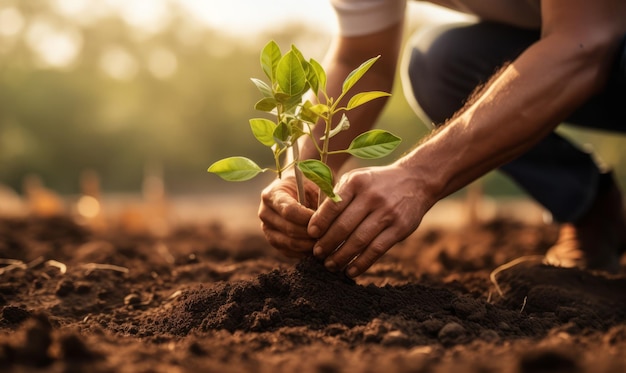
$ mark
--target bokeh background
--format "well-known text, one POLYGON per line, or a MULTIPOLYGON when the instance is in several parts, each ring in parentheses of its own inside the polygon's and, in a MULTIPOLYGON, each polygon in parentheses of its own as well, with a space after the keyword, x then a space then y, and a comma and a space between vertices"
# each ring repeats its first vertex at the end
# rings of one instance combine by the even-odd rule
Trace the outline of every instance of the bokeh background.
MULTIPOLYGON (((22 196, 28 183, 37 183, 65 197, 84 193, 86 175, 97 181, 99 192, 109 195, 141 194, 152 180, 159 180, 158 188, 172 196, 199 196, 224 193, 248 193, 257 196, 260 189, 269 179, 265 176, 244 185, 225 182, 205 171, 214 160, 231 155, 245 155, 271 165, 271 158, 266 148, 255 141, 249 130, 247 119, 261 115, 252 108, 260 96, 249 78, 264 78, 259 63, 259 52, 269 39, 275 39, 284 50, 294 43, 307 56, 321 60, 336 28, 334 12, 325 0, 203 0, 0 0, 0 182, 5 190, 22 196)), ((379 162, 388 162, 410 148, 428 131, 413 115, 402 94, 401 85, 397 83, 393 96, 379 124, 405 139, 401 148, 395 155, 379 162)), ((624 137, 597 132, 562 128, 567 134, 586 146, 595 148, 605 162, 615 167, 622 185, 626 175, 623 151, 624 137)), ((407 35, 422 24, 441 17, 458 18, 463 16, 428 5, 411 3, 407 35)), ((515 186, 495 171, 481 180, 482 190, 489 196, 523 196, 515 186)))

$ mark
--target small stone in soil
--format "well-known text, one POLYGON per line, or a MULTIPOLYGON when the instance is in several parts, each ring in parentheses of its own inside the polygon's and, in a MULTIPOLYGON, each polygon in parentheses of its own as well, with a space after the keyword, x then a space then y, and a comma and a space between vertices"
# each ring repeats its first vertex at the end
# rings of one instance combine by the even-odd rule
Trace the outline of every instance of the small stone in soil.
POLYGON ((406 334, 399 330, 395 330, 389 332, 385 334, 381 342, 382 346, 402 346, 407 347, 410 343, 409 337, 406 334))
POLYGON ((461 324, 454 322, 447 323, 439 332, 438 335, 439 340, 445 345, 461 343, 463 339, 466 335, 466 330, 461 324))

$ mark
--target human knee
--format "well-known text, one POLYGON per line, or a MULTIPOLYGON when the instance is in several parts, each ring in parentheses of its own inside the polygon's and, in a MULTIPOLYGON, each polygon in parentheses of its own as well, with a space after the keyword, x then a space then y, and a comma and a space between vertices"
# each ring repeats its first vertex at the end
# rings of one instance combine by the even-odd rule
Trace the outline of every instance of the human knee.
POLYGON ((405 93, 411 95, 419 109, 427 116, 428 120, 436 125, 442 123, 462 107, 464 100, 471 92, 473 88, 463 83, 468 80, 463 76, 467 72, 463 65, 463 48, 459 44, 457 34, 461 31, 449 25, 440 25, 421 29, 412 37, 405 52, 405 77, 403 84, 408 85, 405 93))

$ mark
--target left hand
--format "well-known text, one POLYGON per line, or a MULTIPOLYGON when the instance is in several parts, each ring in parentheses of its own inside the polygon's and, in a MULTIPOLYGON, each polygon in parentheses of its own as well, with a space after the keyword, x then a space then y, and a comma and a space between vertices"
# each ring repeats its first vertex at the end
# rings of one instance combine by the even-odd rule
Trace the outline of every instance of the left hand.
POLYGON ((336 203, 329 199, 325 200, 311 218, 308 228, 309 235, 318 239, 313 252, 318 259, 325 259, 325 267, 331 271, 345 270, 346 276, 355 277, 364 272, 395 244, 410 235, 419 225, 423 216, 434 203, 434 199, 429 196, 420 185, 419 178, 415 173, 397 164, 387 166, 360 168, 345 174, 334 189, 341 197, 343 201, 336 203))
POLYGON ((307 206, 301 205, 297 200, 295 177, 291 176, 281 179, 275 179, 262 193, 258 214, 265 237, 269 243, 287 257, 301 258, 311 254, 315 240, 308 235, 307 226, 317 202, 317 187, 311 182, 305 179, 304 185, 307 196, 306 201, 310 204, 307 206))

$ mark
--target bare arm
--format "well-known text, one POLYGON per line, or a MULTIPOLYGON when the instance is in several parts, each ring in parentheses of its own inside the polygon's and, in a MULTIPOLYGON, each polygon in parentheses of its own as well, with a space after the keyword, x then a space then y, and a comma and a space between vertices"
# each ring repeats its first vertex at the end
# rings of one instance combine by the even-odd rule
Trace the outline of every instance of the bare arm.
MULTIPOLYGON (((327 89, 330 97, 338 97, 341 92, 342 83, 349 73, 368 59, 380 55, 380 58, 345 98, 346 103, 354 93, 366 91, 377 91, 392 92, 393 85, 400 46, 403 27, 402 23, 398 23, 377 33, 358 37, 338 37, 334 40, 324 61, 328 84, 327 89)), ((352 139, 357 135, 372 128, 377 120, 385 105, 387 99, 378 99, 349 112, 349 118, 352 128, 333 137, 330 145, 332 150, 344 149, 348 147, 352 139)), ((336 173, 347 159, 348 155, 343 154, 330 156, 328 162, 330 166, 336 173)), ((304 143, 301 155, 303 159, 318 158, 318 154, 311 143, 304 143)), ((323 135, 324 125, 318 125, 314 128, 315 138, 319 139, 323 135)))
POLYGON ((605 86, 608 75, 619 41, 626 31, 626 3, 620 0, 543 0, 542 5, 543 23, 542 38, 516 59, 489 84, 469 107, 428 140, 392 165, 360 169, 345 175, 337 186, 337 191, 345 200, 339 203, 326 201, 312 217, 309 229, 311 236, 319 238, 314 250, 316 256, 326 259, 326 266, 332 270, 341 270, 356 257, 347 270, 348 275, 355 276, 366 270, 395 243, 403 239, 416 229, 424 215, 436 201, 457 190, 483 174, 519 156, 547 135, 570 113, 593 94, 605 86))
POLYGON ((424 162, 420 159, 430 159, 436 162, 429 165, 440 172, 426 171, 431 175, 438 175, 435 187, 439 192, 435 197, 439 199, 457 190, 483 174, 517 157, 541 140, 574 110, 593 94, 604 87, 620 40, 626 30, 624 24, 624 5, 617 1, 606 1, 596 2, 552 0, 543 2, 543 34, 541 40, 532 46, 498 76, 468 109, 425 144, 403 160, 405 166, 419 168, 424 162), (445 149, 457 149, 453 154, 445 149))

